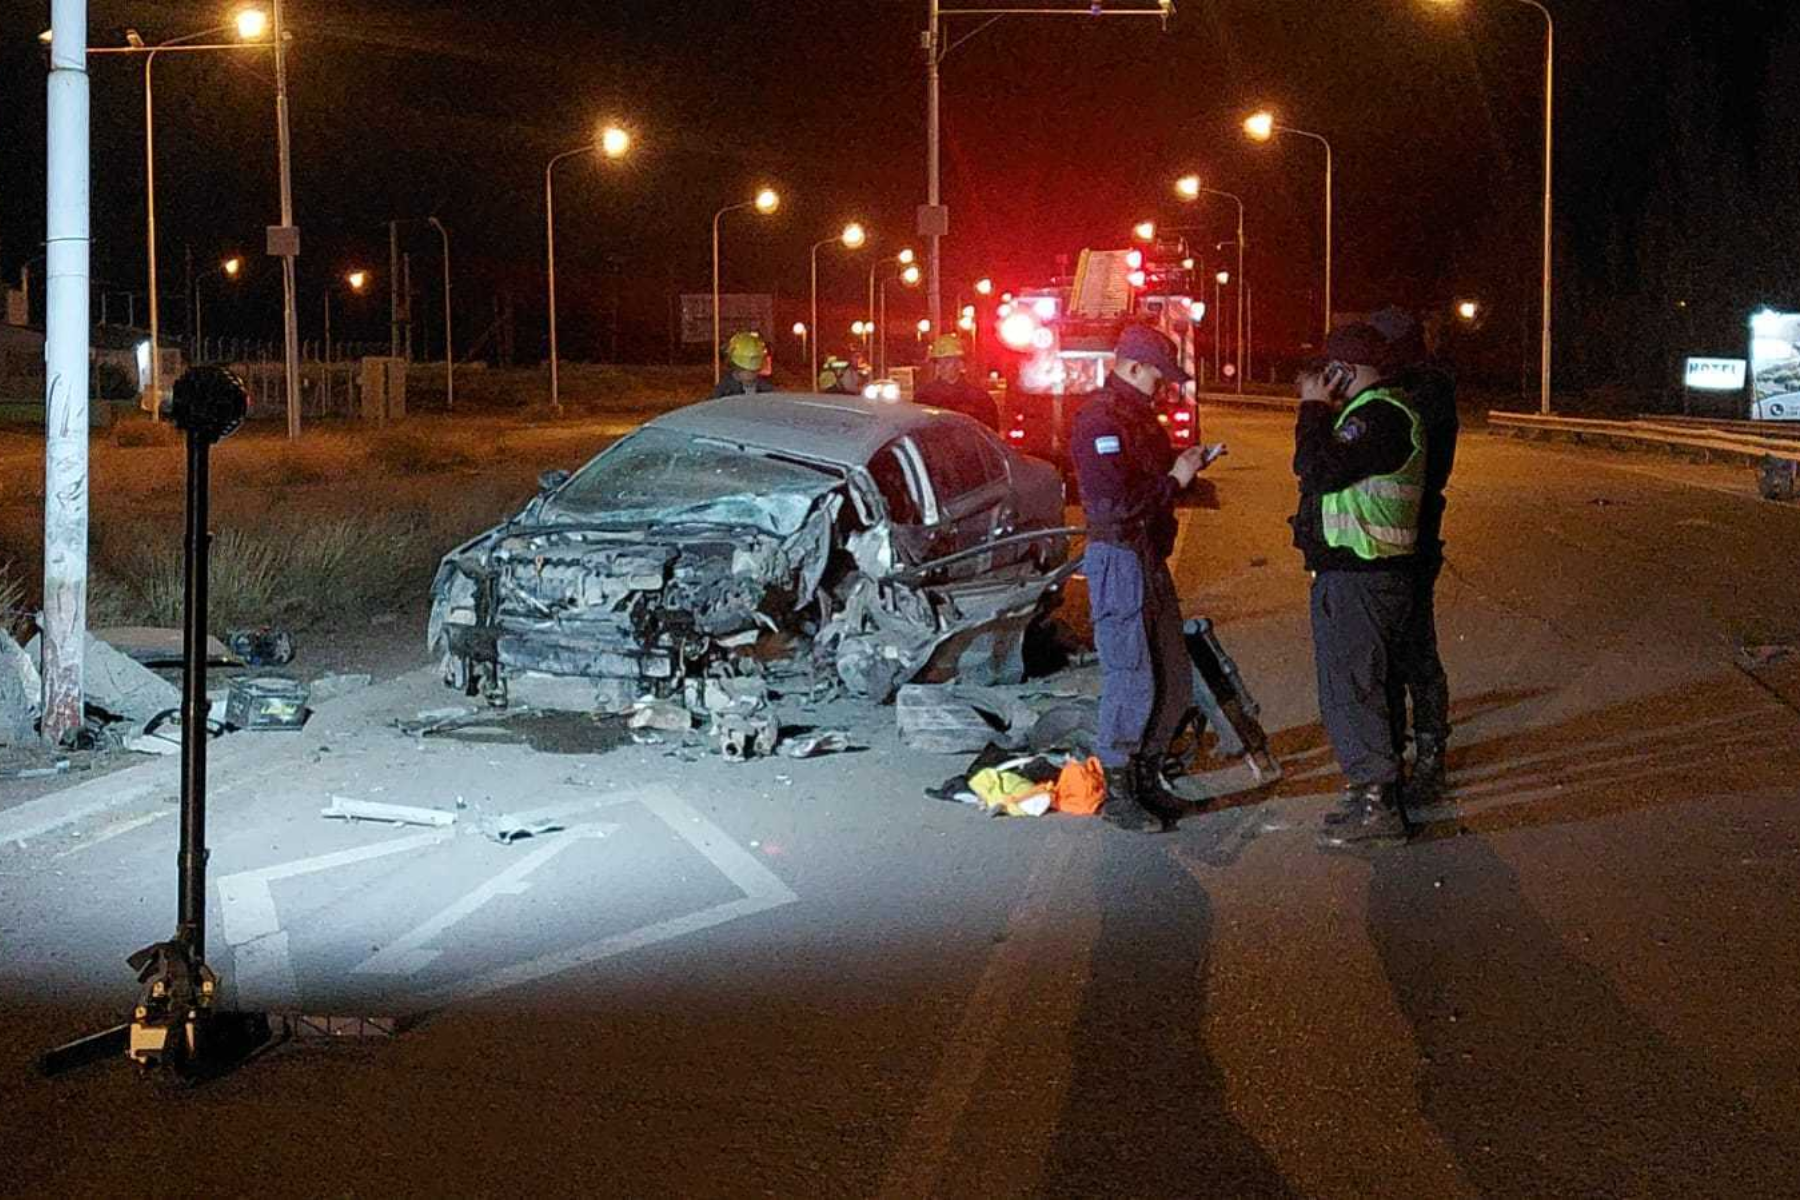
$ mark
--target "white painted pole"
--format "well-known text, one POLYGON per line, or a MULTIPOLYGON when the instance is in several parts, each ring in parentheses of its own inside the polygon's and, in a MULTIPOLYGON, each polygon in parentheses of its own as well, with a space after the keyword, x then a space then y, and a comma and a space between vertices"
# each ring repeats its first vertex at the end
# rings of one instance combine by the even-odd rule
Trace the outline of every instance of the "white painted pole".
POLYGON ((88 531, 88 466, 90 302, 89 255, 90 138, 86 0, 53 0, 51 66, 47 85, 46 424, 44 534, 44 614, 42 644, 42 738, 55 746, 79 733, 83 723, 88 531))
MULTIPOLYGON (((291 157, 283 0, 272 0, 272 31, 276 72, 278 153, 281 223, 284 228, 292 228, 294 224, 291 172, 291 157)), ((288 437, 299 438, 301 430, 301 415, 299 391, 299 355, 296 265, 293 254, 283 254, 282 261, 284 296, 284 335, 285 379, 288 437)))
MULTIPOLYGON (((930 0, 925 47, 927 58, 927 122, 928 126, 927 165, 927 203, 935 212, 941 204, 940 137, 941 112, 940 75, 942 25, 939 0, 930 0)), ((927 274, 928 308, 934 329, 941 327, 942 276, 941 271, 941 238, 934 227, 927 236, 928 250, 927 274)))
POLYGON ((157 50, 152 48, 145 57, 144 76, 147 240, 149 328, 151 345, 150 366, 150 410, 153 420, 160 420, 159 408, 161 397, 159 293, 155 187, 153 67, 157 56, 157 50))

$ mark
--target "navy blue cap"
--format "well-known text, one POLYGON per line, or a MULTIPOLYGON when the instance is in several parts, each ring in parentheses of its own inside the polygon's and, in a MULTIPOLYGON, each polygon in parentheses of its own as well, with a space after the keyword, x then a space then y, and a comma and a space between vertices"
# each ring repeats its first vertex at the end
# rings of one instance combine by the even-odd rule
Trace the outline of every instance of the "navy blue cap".
POLYGON ((1189 382, 1192 376, 1181 367, 1175 345, 1171 339, 1149 326, 1142 324, 1128 324, 1121 332, 1115 350, 1117 357, 1132 360, 1157 369, 1166 380, 1180 384, 1189 382))
POLYGON ((1331 331, 1325 345, 1325 355, 1327 359, 1353 365, 1383 367, 1388 363, 1391 351, 1388 341, 1373 325, 1359 322, 1342 326, 1331 331))

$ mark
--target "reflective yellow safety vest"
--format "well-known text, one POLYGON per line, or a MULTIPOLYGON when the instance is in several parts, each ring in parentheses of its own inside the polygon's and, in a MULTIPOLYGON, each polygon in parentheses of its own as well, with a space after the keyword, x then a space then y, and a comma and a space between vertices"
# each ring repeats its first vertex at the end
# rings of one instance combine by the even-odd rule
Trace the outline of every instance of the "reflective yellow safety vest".
POLYGON ((1404 464, 1393 473, 1370 477, 1321 498, 1323 534, 1330 547, 1347 549, 1366 560, 1408 555, 1416 550, 1425 468, 1423 423, 1403 391, 1378 387, 1367 389, 1347 405, 1336 422, 1337 429, 1360 408, 1375 402, 1392 403, 1409 417, 1412 452, 1404 464))

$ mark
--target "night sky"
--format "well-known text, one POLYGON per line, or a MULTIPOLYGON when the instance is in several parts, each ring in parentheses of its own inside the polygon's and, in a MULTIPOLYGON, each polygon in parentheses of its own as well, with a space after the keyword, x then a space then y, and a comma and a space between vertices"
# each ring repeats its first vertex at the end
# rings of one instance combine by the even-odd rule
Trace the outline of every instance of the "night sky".
MULTIPOLYGON (((381 3, 293 0, 289 12, 303 336, 316 337, 322 284, 354 264, 386 272, 386 219, 439 215, 455 238, 461 325, 482 324, 501 288, 517 298, 521 356, 541 351, 542 165, 614 116, 635 130, 639 150, 625 165, 572 161, 558 168, 558 233, 565 343, 576 358, 613 353, 606 298, 620 294, 617 353, 628 360, 666 356, 668 295, 707 287, 710 213, 772 181, 787 201, 775 219, 728 217, 726 286, 804 303, 808 246, 854 216, 866 220, 888 253, 905 244, 924 186, 922 0, 846 2, 381 3)), ((1337 162, 1337 308, 1354 311, 1394 300, 1422 307, 1476 294, 1492 314, 1471 353, 1516 365, 1535 319, 1543 21, 1522 3, 1471 0, 1447 9, 1418 0, 1185 0, 1166 34, 1151 20, 1008 18, 975 35, 945 62, 946 299, 982 272, 1009 286, 1040 280, 1083 245, 1120 245, 1138 217, 1206 223, 1208 243, 1231 236, 1230 205, 1184 210, 1168 186, 1185 169, 1246 198, 1260 338, 1296 342, 1316 313, 1322 155, 1304 139, 1248 144, 1238 123, 1259 102, 1333 141, 1337 162)), ((1614 382, 1622 357, 1591 345, 1666 320, 1680 298, 1684 341, 1729 342, 1752 303, 1798 301, 1800 145, 1778 113, 1800 111, 1800 22, 1784 2, 1639 0, 1560 6, 1557 182, 1563 280, 1558 299, 1570 366, 1585 383, 1614 382)), ((185 246, 205 265, 236 249, 255 254, 277 212, 271 62, 262 51, 161 58, 157 64, 160 243, 167 289, 180 288, 185 246)), ((120 291, 143 287, 141 58, 93 59, 95 276, 120 291)), ((33 39, 47 5, 10 5, 0 29, 0 267, 12 281, 43 238, 43 66, 33 39)), ((226 19, 213 5, 93 2, 90 41, 119 44, 128 25, 155 42, 226 19)), ((209 324, 236 334, 276 336, 280 274, 259 259, 233 295, 209 302, 209 324)), ((848 305, 862 293, 863 270, 826 251, 823 291, 848 305)), ((342 335, 384 336, 384 300, 341 304, 342 335)), ((407 235, 418 283, 435 288, 435 236, 423 227, 407 235)))

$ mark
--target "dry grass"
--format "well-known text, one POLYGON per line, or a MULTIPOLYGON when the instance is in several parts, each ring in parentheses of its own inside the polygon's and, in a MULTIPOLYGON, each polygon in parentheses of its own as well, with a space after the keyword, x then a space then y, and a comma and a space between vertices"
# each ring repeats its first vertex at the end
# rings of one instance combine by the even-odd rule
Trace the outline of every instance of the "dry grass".
MULTIPOLYGON (((297 630, 352 623, 377 613, 411 610, 424 602, 436 562, 445 551, 516 510, 532 493, 538 472, 549 467, 576 468, 606 443, 610 435, 577 419, 541 423, 519 416, 416 417, 387 428, 359 425, 313 426, 295 443, 265 424, 248 428, 217 446, 213 456, 213 527, 210 622, 213 631, 272 622, 297 630)), ((181 555, 184 451, 175 434, 147 421, 120 426, 159 433, 97 436, 91 444, 90 625, 179 625, 182 594, 181 555)), ((36 438, 0 438, 0 564, 12 560, 11 573, 0 576, 0 607, 28 608, 37 601, 42 520, 42 442, 36 438)))
POLYGON ((123 419, 111 428, 111 439, 114 445, 122 449, 132 449, 175 446, 181 443, 183 437, 171 424, 143 419, 123 419))

